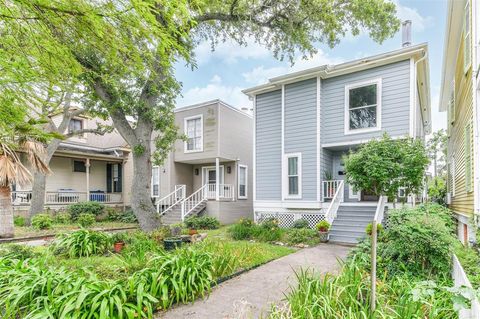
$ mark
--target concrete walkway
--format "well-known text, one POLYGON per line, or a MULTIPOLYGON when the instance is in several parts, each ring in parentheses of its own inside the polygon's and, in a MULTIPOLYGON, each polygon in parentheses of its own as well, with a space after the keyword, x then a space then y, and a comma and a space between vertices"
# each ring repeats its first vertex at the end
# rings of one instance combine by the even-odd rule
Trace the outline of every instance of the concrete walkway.
POLYGON ((295 284, 295 275, 294 271, 309 268, 321 273, 333 273, 339 270, 337 258, 345 259, 350 247, 331 244, 321 244, 315 247, 304 249, 266 264, 223 283, 216 287, 207 298, 188 305, 181 305, 155 317, 159 319, 181 319, 185 318, 194 319, 243 319, 258 318, 262 315, 268 314, 272 302, 277 304, 282 301, 290 286, 295 284))

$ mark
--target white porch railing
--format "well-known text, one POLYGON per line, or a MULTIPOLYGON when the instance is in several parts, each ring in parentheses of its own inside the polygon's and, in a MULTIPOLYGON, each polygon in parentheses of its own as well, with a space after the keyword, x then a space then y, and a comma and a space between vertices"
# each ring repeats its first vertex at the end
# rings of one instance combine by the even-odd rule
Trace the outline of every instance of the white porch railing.
MULTIPOLYGON (((122 193, 97 193, 91 192, 89 197, 87 192, 63 191, 59 191, 53 192, 48 190, 45 194, 45 204, 52 205, 58 205, 71 204, 80 202, 84 202, 89 200, 94 201, 105 203, 121 203, 123 199, 122 193)), ((17 206, 26 205, 30 205, 32 197, 32 191, 12 191, 12 201, 13 205, 17 206)))
POLYGON ((343 202, 344 198, 344 182, 342 179, 338 184, 336 188, 336 191, 332 199, 325 215, 325 218, 328 223, 332 224, 337 215, 338 207, 339 207, 341 202, 343 202))
POLYGON ((377 253, 376 249, 377 245, 377 225, 382 223, 384 217, 385 207, 388 198, 385 196, 380 196, 377 206, 374 218, 372 222, 372 237, 371 244, 372 242, 371 255, 371 308, 372 312, 375 311, 376 305, 376 265, 377 253))
POLYGON ((210 184, 205 184, 200 188, 181 202, 181 217, 183 222, 187 216, 196 208, 202 203, 207 200, 207 194, 209 189, 209 185, 212 185, 210 184))
MULTIPOLYGON (((455 254, 452 257, 453 261, 452 270, 452 275, 454 282, 454 287, 460 287, 465 286, 463 287, 473 288, 460 262, 455 254)), ((470 309, 463 309, 459 311, 459 319, 480 319, 480 303, 478 299, 474 298, 471 302, 470 309)))
POLYGON ((157 210, 157 214, 158 212, 161 216, 162 215, 169 210, 173 208, 173 207, 181 202, 185 199, 186 190, 186 186, 184 185, 175 185, 175 190, 169 194, 164 197, 160 199, 156 202, 157 210))
MULTIPOLYGON (((234 186, 230 184, 219 184, 219 198, 222 199, 228 199, 233 200, 234 198, 234 186)), ((206 193, 207 199, 216 199, 216 184, 212 183, 208 184, 206 184, 206 193)))
POLYGON ((327 180, 322 182, 322 186, 323 192, 322 191, 323 197, 323 199, 332 199, 335 195, 336 192, 340 185, 340 184, 344 182, 343 180, 327 180))

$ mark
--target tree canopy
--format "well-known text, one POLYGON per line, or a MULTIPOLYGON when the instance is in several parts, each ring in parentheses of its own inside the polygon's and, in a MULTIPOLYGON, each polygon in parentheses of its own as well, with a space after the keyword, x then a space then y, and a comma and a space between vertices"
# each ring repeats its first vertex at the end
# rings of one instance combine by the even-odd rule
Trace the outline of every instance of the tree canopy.
POLYGON ((356 189, 364 190, 379 196, 383 195, 387 196, 391 199, 396 197, 399 188, 404 187, 407 194, 416 194, 421 190, 423 183, 425 171, 429 162, 423 142, 417 139, 407 138, 394 140, 385 134, 381 139, 374 139, 365 144, 361 145, 357 150, 351 152, 344 157, 346 174, 348 183, 356 189))

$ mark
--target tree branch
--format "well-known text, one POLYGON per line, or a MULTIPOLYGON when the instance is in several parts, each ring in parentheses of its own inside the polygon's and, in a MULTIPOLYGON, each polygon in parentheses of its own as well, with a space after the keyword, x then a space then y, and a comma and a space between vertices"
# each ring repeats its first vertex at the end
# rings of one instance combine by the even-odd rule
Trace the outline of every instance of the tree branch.
POLYGON ((67 138, 84 134, 88 133, 92 133, 98 135, 104 135, 112 129, 109 128, 98 128, 94 129, 83 129, 68 133, 69 134, 65 134, 66 139, 67 138))

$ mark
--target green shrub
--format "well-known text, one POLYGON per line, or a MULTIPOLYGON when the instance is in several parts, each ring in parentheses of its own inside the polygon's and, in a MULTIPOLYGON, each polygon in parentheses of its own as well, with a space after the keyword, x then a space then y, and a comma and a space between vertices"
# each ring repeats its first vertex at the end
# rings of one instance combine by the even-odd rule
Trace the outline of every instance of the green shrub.
POLYGON ((250 219, 246 218, 242 218, 240 219, 239 219, 237 223, 242 225, 244 226, 248 226, 250 227, 254 225, 254 221, 250 219))
POLYGON ((233 240, 247 240, 251 238, 253 233, 254 227, 253 225, 248 225, 244 223, 240 222, 231 226, 228 230, 229 233, 233 240))
POLYGON ((283 234, 283 230, 278 227, 279 226, 268 222, 266 223, 262 223, 262 224, 258 226, 254 226, 252 231, 252 235, 256 240, 264 242, 268 242, 279 241, 281 238, 283 234))
POLYGON ((284 241, 288 244, 290 245, 303 244, 307 244, 311 245, 315 244, 319 242, 319 238, 317 233, 315 230, 306 228, 292 228, 286 230, 284 241))
POLYGON ((467 276, 471 283, 474 288, 480 288, 480 254, 474 248, 468 247, 463 246, 460 242, 455 245, 455 253, 463 267, 467 276))
POLYGON ((270 218, 267 218, 260 223, 260 225, 262 228, 274 230, 279 228, 279 222, 276 218, 272 217, 268 217, 270 218))
POLYGON ((78 216, 76 222, 82 227, 88 227, 92 226, 95 222, 95 217, 93 214, 87 213, 83 213, 79 215, 78 216))
POLYGON ((384 259, 389 275, 394 275, 398 273, 408 273, 423 276, 435 275, 442 273, 448 273, 450 270, 452 246, 454 239, 450 231, 445 225, 444 221, 439 217, 435 215, 418 214, 414 209, 411 214, 403 210, 398 212, 394 212, 389 215, 397 222, 390 224, 388 231, 385 232, 383 241, 379 248, 379 255, 384 259), (402 223, 398 223, 399 217, 395 214, 401 215, 402 223))
POLYGON ((33 247, 24 245, 22 244, 10 244, 8 245, 4 245, 0 247, 0 257, 3 257, 11 259, 18 259, 22 260, 32 258, 38 255, 33 251, 33 247))
POLYGON ((26 225, 26 221, 25 217, 19 216, 14 216, 14 225, 18 227, 22 227, 26 225))
MULTIPOLYGON (((366 227, 365 231, 368 236, 370 236, 372 235, 372 231, 373 225, 372 223, 369 223, 366 227)), ((381 224, 377 224, 377 235, 382 233, 383 231, 383 225, 381 224)))
POLYGON ((302 229, 303 228, 309 228, 309 224, 307 220, 303 219, 298 219, 293 223, 292 228, 302 229))
POLYGON ((72 219, 75 220, 79 217, 80 214, 91 214, 95 216, 97 216, 101 215, 104 211, 105 206, 102 204, 98 202, 92 201, 88 201, 90 202, 82 202, 73 204, 69 206, 67 210, 70 214, 72 219))
POLYGON ((70 257, 87 257, 93 255, 100 255, 105 253, 111 244, 111 240, 110 236, 104 233, 83 229, 67 234, 59 235, 55 241, 51 248, 55 254, 64 254, 70 257))
POLYGON ((52 217, 48 214, 38 214, 34 216, 31 221, 32 226, 33 228, 41 230, 50 229, 53 223, 53 221, 52 217))
POLYGON ((186 227, 192 229, 215 229, 219 228, 220 224, 218 220, 215 217, 207 216, 198 217, 194 216, 196 217, 191 217, 185 220, 185 223, 184 221, 186 227))
POLYGON ((54 217, 54 223, 57 224, 67 224, 71 222, 71 216, 69 213, 65 212, 58 212, 54 217))

